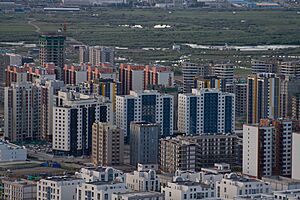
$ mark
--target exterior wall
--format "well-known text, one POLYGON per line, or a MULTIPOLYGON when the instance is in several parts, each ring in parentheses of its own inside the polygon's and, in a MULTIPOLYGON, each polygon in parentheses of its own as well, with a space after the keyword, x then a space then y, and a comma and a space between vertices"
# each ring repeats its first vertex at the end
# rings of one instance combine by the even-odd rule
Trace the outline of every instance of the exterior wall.
POLYGON ((127 173, 125 176, 126 183, 127 187, 131 189, 132 191, 143 192, 155 191, 159 192, 160 190, 160 180, 155 171, 154 170, 151 170, 147 171, 135 171, 131 173, 127 173))
POLYGON ((241 83, 234 83, 232 84, 227 84, 226 87, 226 92, 232 93, 235 94, 235 113, 236 117, 245 118, 246 118, 247 110, 247 84, 241 83))
POLYGON ((57 178, 41 179, 37 184, 37 200, 38 200, 58 199, 63 200, 77 200, 77 186, 83 183, 83 180, 77 179, 64 178, 60 177, 62 178, 57 178))
POLYGON ((123 193, 128 192, 128 188, 127 190, 125 183, 119 182, 121 183, 115 182, 117 183, 103 182, 95 182, 93 183, 83 183, 82 185, 78 186, 77 187, 78 192, 77 193, 77 198, 76 200, 96 199, 99 200, 108 200, 112 199, 112 194, 115 193, 123 193))
POLYGON ((281 81, 279 77, 274 74, 270 73, 265 73, 249 76, 247 84, 248 85, 247 92, 247 124, 259 123, 260 119, 268 119, 266 118, 276 119, 281 117, 280 107, 281 81))
POLYGON ((299 122, 290 120, 261 120, 260 125, 244 125, 243 134, 243 173, 255 177, 260 178, 264 176, 284 176, 289 177, 291 176, 292 154, 292 132, 298 130, 299 130, 299 122))
POLYGON ((53 107, 53 121, 55 122, 53 125, 54 134, 53 132, 53 149, 55 154, 64 155, 74 155, 72 156, 90 155, 92 146, 92 126, 94 122, 113 122, 112 111, 110 102, 106 102, 103 98, 80 94, 79 93, 63 92, 59 92, 57 100, 58 104, 53 107))
POLYGON ((47 81, 46 80, 45 85, 41 85, 41 113, 42 117, 41 118, 42 138, 43 140, 52 141, 53 129, 53 108, 54 104, 53 100, 55 94, 56 96, 58 92, 62 87, 63 89, 64 85, 63 81, 58 81, 50 80, 52 81, 47 81))
POLYGON ((58 68, 57 69, 57 78, 61 80, 63 80, 63 70, 65 59, 65 48, 64 43, 66 38, 62 35, 40 35, 39 44, 40 50, 39 55, 40 65, 44 66, 44 64, 53 62, 58 68))
POLYGON ((25 161, 27 158, 27 151, 25 148, 12 144, 4 142, 0 142, 0 162, 4 162, 19 161, 25 161))
POLYGON ((156 91, 148 90, 143 91, 145 92, 133 92, 129 95, 121 96, 116 96, 116 125, 121 128, 124 132, 125 137, 127 142, 129 141, 130 125, 132 121, 138 122, 145 121, 153 123, 160 123, 160 132, 161 136, 166 136, 173 135, 173 96, 164 94, 162 95, 156 91))
POLYGON ((147 164, 157 164, 158 162, 158 155, 160 132, 160 128, 159 124, 143 122, 132 122, 130 126, 130 164, 133 166, 137 166, 138 163, 147 164))
POLYGON ((212 135, 186 136, 179 136, 175 138, 166 138, 160 140, 160 170, 167 173, 174 173, 178 170, 183 170, 200 171, 202 167, 212 166, 216 163, 223 162, 235 165, 241 160, 241 156, 239 151, 240 145, 240 141, 237 135, 221 135, 215 134, 217 135, 212 135))
POLYGON ((265 61, 257 60, 251 60, 251 64, 252 74, 265 73, 276 73, 276 68, 275 64, 266 62, 265 61))
POLYGON ((260 181, 256 179, 240 178, 230 178, 234 176, 236 177, 238 175, 234 174, 227 174, 228 178, 226 177, 224 178, 220 181, 216 183, 216 197, 218 197, 224 199, 233 199, 241 195, 245 195, 264 194, 268 194, 272 192, 271 188, 269 184, 262 181, 260 181))
POLYGON ((234 78, 234 74, 233 71, 234 67, 233 64, 216 64, 212 66, 213 75, 215 75, 220 79, 221 79, 225 80, 226 84, 229 83, 233 83, 234 78))
POLYGON ((2 180, 3 186, 3 200, 36 200, 37 194, 37 188, 35 183, 25 180, 18 181, 14 181, 2 180))
POLYGON ((259 128, 255 126, 252 126, 244 125, 243 128, 243 174, 245 174, 257 177, 258 175, 258 150, 259 132, 259 128))
POLYGON ((87 81, 87 73, 84 71, 79 71, 75 73, 76 79, 76 80, 75 84, 82 83, 82 82, 87 81))
POLYGON ((28 139, 41 139, 41 89, 28 82, 23 82, 21 83, 14 83, 9 87, 5 87, 5 93, 4 97, 5 101, 4 113, 5 123, 5 136, 11 141, 22 141, 28 139))
POLYGON ((282 75, 287 76, 291 78, 295 78, 299 79, 300 77, 300 65, 298 61, 294 62, 282 62, 279 67, 279 73, 282 75))
POLYGON ((213 89, 204 89, 200 90, 193 90, 193 94, 179 94, 178 109, 178 130, 189 135, 209 134, 216 133, 232 133, 235 129, 235 98, 234 94, 220 92, 219 90, 213 89))
POLYGON ((119 129, 111 124, 107 123, 95 123, 93 124, 92 143, 92 162, 97 166, 99 165, 104 166, 119 165, 123 164, 124 138, 123 131, 119 129))
POLYGON ((208 75, 209 71, 208 66, 200 65, 193 63, 183 63, 182 69, 183 77, 183 81, 184 93, 191 93, 192 91, 194 81, 195 77, 200 76, 204 76, 208 75))
POLYGON ((299 171, 300 165, 300 159, 299 155, 300 149, 300 134, 298 133, 293 133, 292 142, 292 178, 295 179, 300 180, 300 169, 299 171))
POLYGON ((174 72, 157 72, 157 83, 158 85, 162 85, 171 87, 175 85, 173 84, 174 80, 174 72))
POLYGON ((196 146, 195 142, 186 142, 182 140, 175 138, 173 139, 168 138, 164 139, 160 139, 160 154, 159 158, 160 158, 159 162, 160 170, 167 173, 175 173, 177 169, 178 170, 190 170, 195 171, 196 169, 196 146))
POLYGON ((81 168, 79 172, 75 174, 77 178, 82 179, 86 182, 100 182, 98 181, 105 182, 110 182, 116 180, 116 178, 123 180, 125 180, 125 176, 123 172, 114 168, 110 167, 97 167, 93 168, 93 167, 91 168, 81 168))
POLYGON ((142 70, 132 70, 131 74, 132 78, 132 86, 131 90, 134 91, 143 91, 144 89, 144 71, 142 70))
POLYGON ((162 187, 162 191, 165 195, 165 199, 168 200, 174 200, 193 199, 202 199, 215 197, 214 189, 212 189, 208 186, 207 185, 194 182, 173 182, 175 183, 168 182, 168 186, 162 187))

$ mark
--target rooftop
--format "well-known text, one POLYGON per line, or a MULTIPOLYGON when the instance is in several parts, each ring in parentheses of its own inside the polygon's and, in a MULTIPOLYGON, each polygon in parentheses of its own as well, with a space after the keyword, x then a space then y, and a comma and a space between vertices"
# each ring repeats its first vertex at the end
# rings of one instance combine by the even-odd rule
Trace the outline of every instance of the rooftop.
POLYGON ((199 186, 209 188, 210 186, 206 184, 198 182, 190 181, 179 181, 175 182, 175 184, 185 186, 199 186))
POLYGON ((289 184, 289 183, 296 184, 294 183, 300 184, 300 180, 298 180, 294 179, 281 176, 266 176, 261 179, 268 182, 277 182, 289 184))
POLYGON ((24 186, 33 186, 37 184, 35 182, 23 179, 18 179, 20 180, 2 180, 3 183, 15 185, 24 186))
POLYGON ((48 177, 44 180, 55 181, 53 182, 68 181, 81 180, 83 179, 73 177, 65 176, 55 176, 51 177, 48 177))
POLYGON ((0 148, 13 149, 27 149, 24 147, 22 147, 9 142, 4 140, 0 140, 0 148))
POLYGON ((226 174, 224 177, 224 179, 230 180, 238 182, 261 182, 261 181, 257 179, 251 178, 244 176, 240 176, 235 173, 229 173, 231 174, 226 174))
POLYGON ((144 197, 160 196, 165 196, 161 193, 157 192, 127 192, 129 193, 124 193, 120 194, 121 196, 126 197, 142 197, 146 198, 144 197))
POLYGON ((115 181, 101 181, 87 182, 86 184, 99 186, 102 185, 112 185, 116 184, 123 183, 120 179, 116 179, 115 181))

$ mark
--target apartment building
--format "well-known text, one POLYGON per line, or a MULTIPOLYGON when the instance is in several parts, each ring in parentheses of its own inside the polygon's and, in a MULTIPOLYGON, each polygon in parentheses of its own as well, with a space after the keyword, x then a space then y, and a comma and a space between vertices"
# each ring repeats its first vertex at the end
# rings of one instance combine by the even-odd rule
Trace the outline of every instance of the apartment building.
POLYGON ((116 126, 110 123, 99 122, 95 122, 93 125, 92 132, 92 161, 94 165, 99 166, 97 165, 104 166, 119 165, 123 164, 124 154, 124 136, 123 131, 116 126))
POLYGON ((247 84, 245 83, 235 83, 231 84, 227 84, 226 87, 226 92, 231 93, 233 93, 235 96, 235 114, 236 118, 245 118, 246 120, 247 110, 247 84))
POLYGON ((168 182, 167 186, 165 186, 161 188, 162 192, 165 196, 165 200, 174 200, 193 199, 200 199, 211 198, 215 197, 215 193, 213 188, 210 188, 210 186, 202 183, 189 181, 182 181, 179 177, 177 181, 176 179, 176 182, 168 182))
POLYGON ((261 120, 261 124, 251 125, 243 125, 243 173, 250 176, 260 178, 264 176, 270 176, 274 175, 281 176, 291 176, 292 170, 292 132, 299 130, 299 122, 290 120, 261 120))
POLYGON ((216 183, 216 197, 224 199, 233 199, 239 196, 244 195, 249 195, 266 194, 270 194, 272 191, 270 184, 266 182, 264 182, 258 179, 248 178, 249 177, 240 176, 234 173, 229 173, 231 174, 226 174, 224 178, 220 181, 216 183))
POLYGON ((232 133, 235 129, 235 96, 234 94, 222 92, 216 89, 200 89, 202 90, 193 89, 191 94, 179 94, 178 101, 178 130, 189 135, 209 134, 220 133, 232 133))
POLYGON ((219 64, 214 64, 212 67, 212 75, 214 75, 218 77, 220 79, 224 80, 226 84, 230 84, 233 83, 234 79, 234 65, 230 63, 223 63, 219 64))
POLYGON ((177 169, 178 170, 188 170, 195 171, 196 169, 196 149, 197 143, 193 141, 188 141, 181 137, 176 137, 174 138, 166 138, 160 139, 160 143, 159 162, 160 170, 167 173, 175 173, 177 169))
POLYGON ((160 140, 160 170, 164 172, 170 173, 174 173, 178 170, 183 170, 200 171, 202 167, 207 167, 214 166, 215 163, 222 162, 227 163, 233 165, 237 165, 241 164, 241 144, 240 139, 237 135, 233 134, 217 134, 213 135, 185 136, 178 136, 174 138, 166 138, 160 140))
POLYGON ((77 186, 77 200, 84 200, 89 199, 96 200, 108 200, 112 199, 112 194, 115 193, 122 193, 129 192, 128 188, 127 188, 125 183, 120 180, 116 180, 111 182, 103 182, 101 181, 97 182, 81 183, 83 184, 77 186))
POLYGON ((173 87, 174 85, 174 73, 171 69, 170 67, 156 65, 152 66, 148 65, 145 68, 145 89, 150 89, 152 85, 156 86, 173 87))
POLYGON ((104 97, 95 95, 85 95, 80 93, 69 91, 59 91, 56 100, 56 104, 53 108, 53 150, 55 154, 60 155, 70 155, 75 156, 90 155, 92 151, 92 127, 94 122, 113 122, 112 107, 111 102, 107 101, 104 97))
POLYGON ((194 78, 194 83, 193 88, 199 90, 207 88, 212 89, 216 89, 220 90, 224 92, 226 91, 226 83, 224 79, 221 79, 214 75, 209 75, 205 76, 199 76, 194 78))
POLYGON ((252 59, 251 62, 251 68, 252 74, 267 73, 276 73, 276 67, 275 63, 270 62, 261 60, 252 59))
POLYGON ((41 180, 37 182, 36 193, 36 199, 39 200, 47 200, 51 199, 60 200, 77 200, 77 192, 78 194, 77 187, 85 182, 81 179, 63 176, 58 176, 56 177, 49 177, 45 179, 41 179, 41 180))
POLYGON ((145 85, 145 74, 144 72, 145 66, 141 65, 125 64, 120 64, 119 75, 119 82, 120 80, 122 86, 121 90, 121 94, 123 95, 127 95, 131 92, 129 91, 143 91, 145 88, 144 83, 145 85))
POLYGON ((4 98, 5 100, 4 105, 5 137, 13 142, 18 141, 40 139, 42 138, 41 119, 41 89, 33 84, 29 82, 18 82, 16 83, 12 83, 10 87, 5 87, 5 93, 4 98))
POLYGON ((260 73, 262 74, 252 75, 248 76, 247 87, 247 124, 259 123, 260 119, 264 119, 268 118, 275 119, 281 117, 280 112, 280 77, 276 76, 276 74, 268 73, 260 73))
POLYGON ((147 192, 154 191, 159 192, 160 190, 160 178, 157 176, 155 168, 158 165, 144 164, 139 164, 138 170, 136 170, 130 173, 126 173, 125 176, 125 180, 127 187, 133 191, 138 192, 147 192))
POLYGON ((10 143, 7 141, 0 141, 0 162, 4 162, 21 161, 26 161, 27 157, 27 151, 25 147, 23 147, 10 143))
POLYGON ((56 66, 52 63, 46 63, 42 66, 37 66, 33 63, 29 63, 29 64, 20 65, 16 66, 7 66, 5 72, 5 78, 6 86, 8 87, 12 84, 10 83, 18 82, 22 82, 26 81, 34 83, 37 81, 54 80, 56 79, 56 75, 55 72, 56 66))
POLYGON ((3 188, 3 200, 36 200, 37 196, 37 184, 34 182, 23 179, 19 179, 21 180, 2 180, 3 188))
POLYGON ((300 62, 298 61, 290 61, 286 62, 281 62, 279 66, 279 74, 282 75, 287 76, 291 78, 294 78, 299 79, 300 77, 300 62))
POLYGON ((137 92, 131 91, 129 95, 118 95, 116 98, 116 125, 122 129, 126 138, 126 141, 129 141, 130 125, 131 122, 139 122, 143 121, 153 123, 158 123, 160 126, 160 134, 162 137, 172 135, 173 133, 173 96, 166 94, 161 94, 154 90, 146 90, 142 92, 137 92))
POLYGON ((300 164, 300 160, 298 154, 298 153, 300 149, 300 136, 299 132, 294 132, 292 135, 292 176, 291 176, 293 179, 300 180, 300 170, 299 172, 300 164))
POLYGON ((120 170, 110 167, 96 166, 98 167, 89 167, 81 168, 80 171, 75 173, 75 176, 78 178, 82 179, 86 182, 95 182, 99 181, 104 182, 109 182, 113 181, 117 178, 122 179, 120 180, 125 180, 125 176, 124 173, 120 170))
POLYGON ((200 64, 186 62, 182 64, 182 68, 183 84, 183 92, 186 93, 191 93, 194 83, 194 79, 199 76, 205 76, 209 74, 209 66, 200 64))
POLYGON ((158 153, 159 146, 160 130, 160 126, 158 123, 140 122, 131 122, 130 129, 130 164, 133 166, 137 166, 138 163, 147 164, 156 164, 158 163, 158 159, 159 151, 158 153))
POLYGON ((56 69, 57 79, 62 80, 63 80, 63 70, 65 59, 65 43, 66 37, 63 35, 58 34, 54 33, 52 34, 48 33, 50 34, 44 34, 40 35, 39 42, 39 49, 40 47, 39 53, 39 57, 40 65, 42 66, 46 63, 54 63, 57 68, 56 69))

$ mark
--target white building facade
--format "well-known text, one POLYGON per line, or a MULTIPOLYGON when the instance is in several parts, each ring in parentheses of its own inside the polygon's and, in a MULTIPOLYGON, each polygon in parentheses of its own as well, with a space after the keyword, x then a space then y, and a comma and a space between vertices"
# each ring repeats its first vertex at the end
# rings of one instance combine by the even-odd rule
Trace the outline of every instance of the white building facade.
POLYGON ((157 91, 151 90, 146 90, 142 92, 137 92, 131 91, 129 95, 121 95, 116 97, 116 125, 124 130, 124 135, 128 136, 130 132, 130 123, 134 121, 137 122, 146 121, 144 122, 158 123, 160 124, 161 132, 161 136, 168 136, 173 134, 173 95, 161 94, 157 91))
POLYGON ((76 173, 76 177, 83 179, 85 182, 108 181, 112 181, 116 179, 117 177, 123 179, 121 180, 125 180, 125 176, 123 172, 120 170, 110 167, 103 167, 99 166, 97 167, 93 167, 81 168, 79 172, 76 173))
POLYGON ((65 92, 59 91, 56 101, 56 106, 53 107, 53 150, 55 154, 60 155, 70 155, 74 156, 89 155, 91 154, 92 142, 92 126, 94 122, 113 122, 112 111, 112 106, 111 102, 107 101, 105 97, 94 95, 86 95, 74 92, 65 92))
POLYGON ((232 133, 235 129, 235 98, 234 94, 222 92, 216 89, 203 89, 199 90, 193 89, 193 94, 179 94, 178 105, 178 129, 179 131, 190 135, 194 135, 214 133, 232 133))
POLYGON ((243 173, 250 176, 260 178, 264 176, 291 176, 292 166, 292 136, 293 130, 296 130, 299 122, 291 120, 278 120, 261 120, 260 124, 252 125, 243 125, 243 173))
POLYGON ((68 177, 50 177, 46 179, 41 179, 37 184, 37 200, 50 200, 48 199, 55 200, 77 200, 77 186, 82 184, 84 181, 81 179, 72 178, 68 177))
POLYGON ((77 200, 88 200, 86 199, 93 200, 111 200, 112 198, 112 194, 115 193, 124 193, 129 191, 127 188, 125 183, 123 182, 113 181, 115 182, 98 182, 84 183, 81 185, 77 186, 77 200))
POLYGON ((226 199, 233 199, 237 197, 242 195, 267 194, 271 193, 271 187, 268 183, 261 181, 257 179, 251 179, 246 177, 238 176, 238 175, 234 173, 229 173, 231 174, 226 174, 224 178, 220 181, 216 182, 216 197, 226 199))
POLYGON ((4 141, 0 141, 0 162, 4 162, 19 161, 25 161, 27 158, 27 151, 25 147, 18 146, 14 144, 4 141))
POLYGON ((181 181, 173 182, 168 182, 167 186, 161 188, 161 192, 165 195, 165 200, 176 200, 195 199, 200 199, 211 198, 215 196, 215 194, 214 189, 209 186, 205 184, 189 181, 185 181, 179 180, 181 181))
POLYGON ((158 176, 156 175, 156 171, 152 169, 147 170, 145 169, 141 169, 137 171, 133 171, 132 173, 126 173, 125 175, 125 179, 127 187, 131 189, 133 191, 141 192, 158 191, 156 192, 160 191, 160 180, 158 176))

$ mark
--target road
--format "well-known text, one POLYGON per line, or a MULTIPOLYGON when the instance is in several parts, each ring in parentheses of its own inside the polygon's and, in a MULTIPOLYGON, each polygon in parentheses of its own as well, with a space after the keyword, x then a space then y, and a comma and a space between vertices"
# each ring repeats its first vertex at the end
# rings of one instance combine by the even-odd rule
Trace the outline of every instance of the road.
POLYGON ((34 27, 35 28, 35 32, 38 33, 40 33, 40 27, 32 22, 35 22, 37 20, 33 18, 29 18, 28 24, 34 27))

